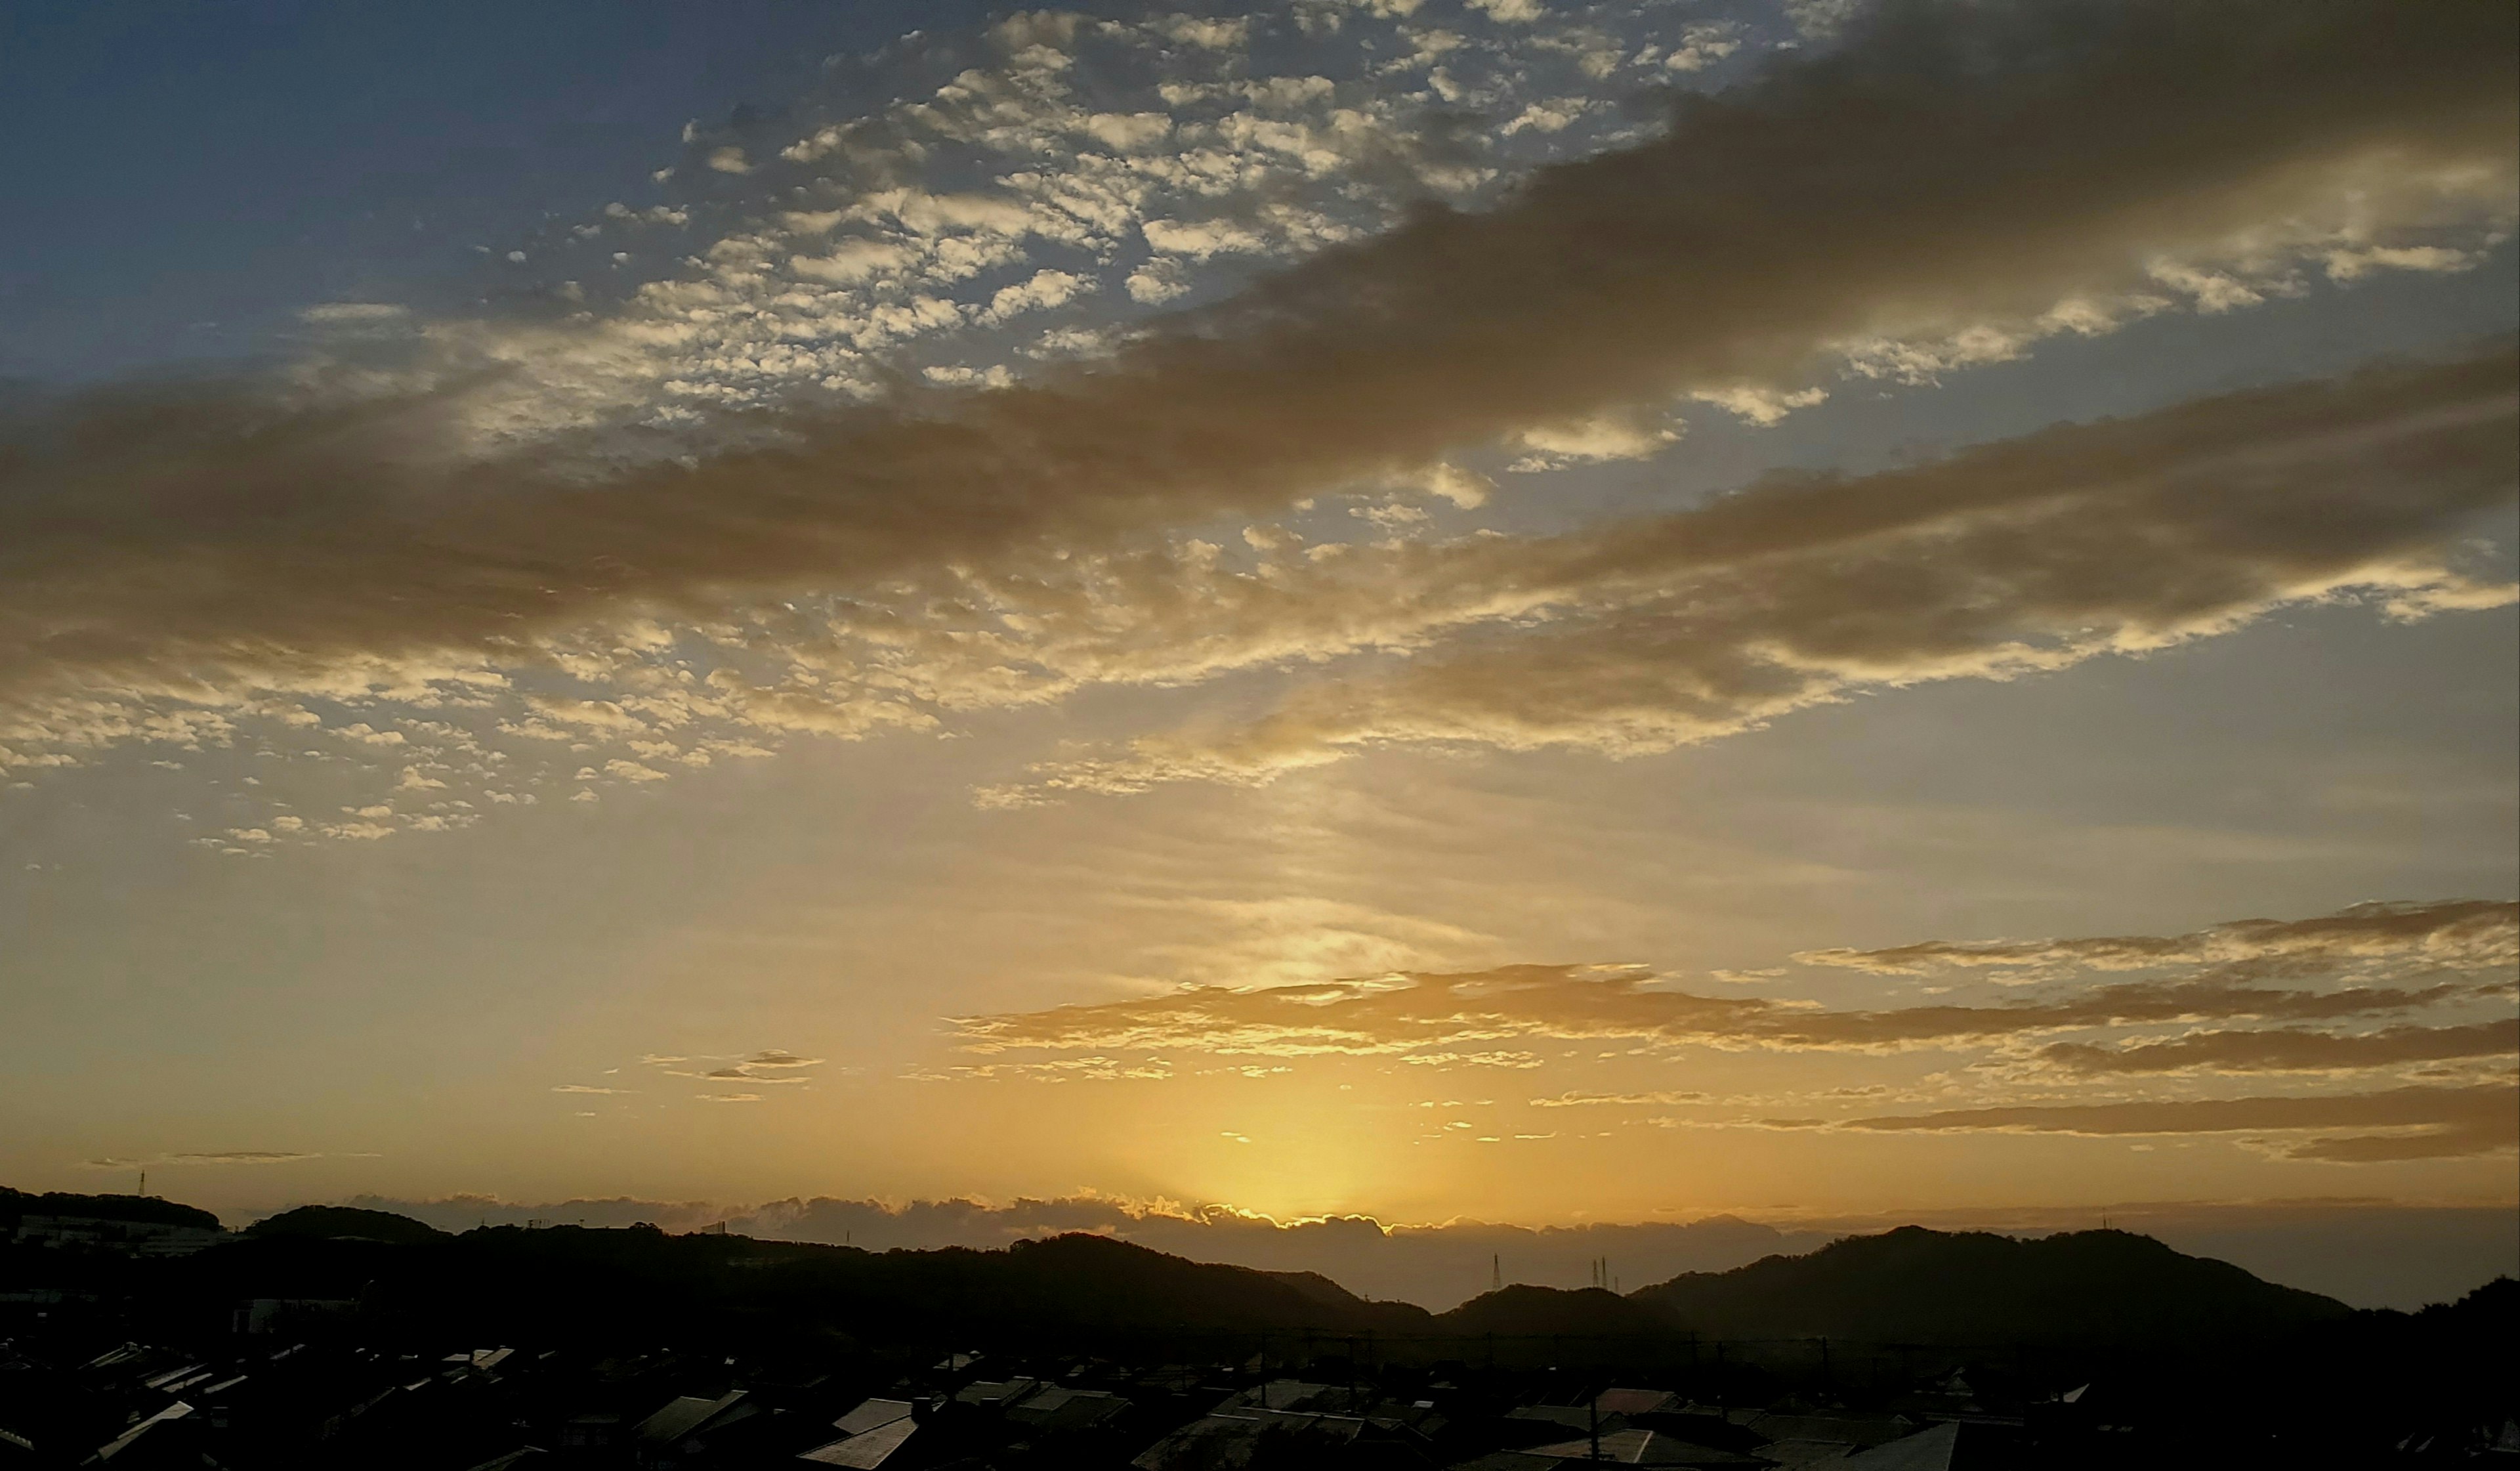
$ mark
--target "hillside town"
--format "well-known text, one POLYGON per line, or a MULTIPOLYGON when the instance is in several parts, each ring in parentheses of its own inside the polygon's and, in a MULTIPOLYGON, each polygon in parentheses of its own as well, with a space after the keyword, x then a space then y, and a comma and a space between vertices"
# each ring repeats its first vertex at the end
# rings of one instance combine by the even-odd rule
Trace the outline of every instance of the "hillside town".
MULTIPOLYGON (((71 1341, 36 1326, 0 1342, 0 1466, 115 1468, 346 1466, 499 1471, 522 1467, 748 1468, 826 1466, 912 1471, 1091 1467, 1163 1471, 1313 1466, 1544 1471, 1573 1463, 1887 1471, 2129 1464, 2120 1448, 2141 1445, 2138 1427, 2115 1424, 2096 1386, 2030 1400, 1978 1390, 1962 1372, 1912 1393, 1841 1398, 1789 1394, 1764 1403, 1726 1404, 1571 1370, 1490 1370, 1458 1363, 1404 1369, 1319 1358, 1288 1373, 1259 1364, 1127 1364, 1100 1358, 956 1354, 880 1382, 861 1365, 798 1356, 731 1356, 624 1346, 616 1350, 381 1346, 302 1314, 239 1312, 240 1332, 215 1345, 119 1343, 73 1363, 55 1358, 71 1341)), ((2490 1442, 2405 1448, 2410 1465, 2520 1452, 2520 1429, 2506 1426, 2490 1442)))
POLYGON ((1255 1471, 1305 1467, 1539 1471, 1584 1463, 1832 1471, 2022 1471, 2050 1467, 2520 1465, 2520 1431, 2506 1378, 2520 1284, 2505 1278, 2423 1314, 2362 1313, 2119 1232, 2026 1241, 1905 1230, 1630 1292, 1505 1286, 1445 1314, 1356 1298, 1321 1276, 1200 1264, 1088 1235, 1019 1243, 1004 1251, 868 1252, 702 1232, 492 1226, 455 1236, 386 1212, 303 1207, 231 1233, 206 1212, 152 1198, 9 1194, 0 1225, 0 1468, 492 1471, 520 1467, 699 1471, 824 1466, 893 1471, 1255 1471), (2108 1339, 2086 1309, 2035 1345, 2036 1316, 2002 1316, 2007 1304, 2079 1293, 2115 1298, 2129 1331, 2108 1339), (1848 1335, 1844 1313, 1868 1302, 1911 1329, 1896 1338, 1848 1335), (1932 1328, 1975 1310, 1974 1344, 1932 1328))

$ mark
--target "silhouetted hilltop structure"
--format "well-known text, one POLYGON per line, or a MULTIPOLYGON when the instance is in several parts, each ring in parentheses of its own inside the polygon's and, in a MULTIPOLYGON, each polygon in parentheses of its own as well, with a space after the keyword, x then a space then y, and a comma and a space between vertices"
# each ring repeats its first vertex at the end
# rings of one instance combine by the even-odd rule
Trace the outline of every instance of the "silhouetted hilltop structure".
POLYGON ((115 1194, 80 1194, 65 1192, 28 1193, 0 1186, 0 1226, 13 1235, 26 1216, 82 1218, 108 1221, 175 1226, 213 1231, 223 1229, 218 1217, 205 1210, 150 1196, 115 1194))
POLYGON ((177 1257, 194 1254, 225 1240, 228 1233, 214 1215, 197 1208, 143 1195, 86 1195, 59 1191, 38 1195, 0 1189, 0 1240, 45 1248, 123 1256, 177 1257))
POLYGON ((1526 1285, 1510 1285, 1476 1297, 1431 1321, 1445 1332, 1519 1337, 1534 1335, 1628 1336, 1672 1335, 1680 1326, 1667 1310, 1598 1288, 1572 1290, 1526 1285))
POLYGON ((451 1234, 409 1217, 393 1213, 350 1207, 327 1206, 304 1206, 264 1218, 248 1227, 243 1235, 259 1238, 284 1236, 340 1240, 360 1240, 401 1245, 419 1244, 447 1239, 451 1234))
POLYGON ((2085 1231, 2026 1240, 1981 1232, 1948 1233, 1910 1225, 1876 1236, 1848 1237, 1803 1257, 1774 1257, 1723 1273, 1688 1273, 1631 1295, 1669 1313, 1677 1326, 1713 1338, 1780 1339, 1820 1337, 1940 1345, 2168 1343, 2265 1336, 2348 1317, 2354 1310, 2327 1297, 2263 1281, 2230 1264, 2182 1255, 2148 1237, 2113 1230, 2085 1231))

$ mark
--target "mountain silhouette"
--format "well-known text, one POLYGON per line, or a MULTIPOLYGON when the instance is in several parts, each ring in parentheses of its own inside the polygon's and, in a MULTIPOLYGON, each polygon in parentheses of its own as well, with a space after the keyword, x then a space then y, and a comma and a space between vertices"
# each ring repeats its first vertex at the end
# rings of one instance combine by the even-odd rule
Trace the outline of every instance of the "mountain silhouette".
MULTIPOLYGON (((140 1286, 165 1310, 223 1315, 235 1302, 264 1298, 353 1303, 370 1322, 566 1340, 635 1330, 844 1337, 864 1342, 1117 1335, 1297 1333, 1462 1345, 1464 1340, 1831 1340, 1942 1346, 2182 1346, 2280 1336, 2357 1316, 2345 1305, 2122 1231, 2086 1231, 2031 1240, 1906 1227, 1718 1272, 1689 1272, 1629 1294, 1518 1285, 1490 1292, 1440 1314, 1408 1303, 1369 1301, 1323 1275, 1200 1263, 1097 1234, 1064 1234, 995 1249, 871 1250, 708 1233, 672 1235, 653 1227, 485 1227, 453 1236, 392 1212, 310 1206, 268 1218, 233 1240, 181 1260, 134 1264, 115 1281, 140 1286)), ((188 1225, 213 1218, 185 1205, 139 1198, 8 1194, 0 1202, 11 1215, 125 1213, 188 1225)), ((56 1260, 48 1273, 88 1269, 56 1260)))
POLYGON ((181 1226, 214 1230, 221 1228, 220 1218, 206 1210, 149 1196, 114 1194, 88 1195, 66 1192, 27 1193, 0 1186, 0 1223, 13 1232, 25 1216, 72 1217, 136 1223, 181 1226))
POLYGON ((287 1236, 372 1241, 407 1245, 447 1239, 449 1234, 415 1218, 390 1212, 337 1206, 304 1206, 270 1217, 248 1226, 244 1234, 254 1238, 287 1236))
POLYGON ((1677 1335, 1681 1326, 1666 1309, 1598 1288, 1571 1290, 1517 1284, 1486 1293, 1430 1319, 1437 1332, 1511 1336, 1603 1336, 1677 1335))
MULTIPOLYGON (((1565 1458, 1513 1448, 1588 1441, 1700 1465, 1783 1446, 1796 1463, 1865 1440, 1874 1422, 1971 1416, 1951 1465, 2002 1450, 2003 1433, 2101 1448, 2111 1458, 1976 1464, 2261 1465, 2280 1429, 2293 1465, 2379 1465, 2389 1446, 2476 1447, 2498 1437, 2520 1362, 2520 1282, 2502 1279, 2421 1312, 2358 1311, 2119 1231, 2028 1240, 1906 1228, 1717 1273, 1688 1273, 1632 1294, 1515 1285, 1441 1312, 1357 1296, 1326 1276, 1193 1262, 1097 1234, 1064 1234, 988 1250, 884 1251, 632 1227, 485 1227, 451 1236, 385 1212, 294 1211, 187 1256, 150 1252, 143 1242, 0 1240, 0 1289, 33 1308, 31 1345, 80 1366, 101 1347, 137 1376, 242 1352, 253 1364, 238 1426, 283 1402, 306 1409, 319 1437, 375 1410, 331 1456, 230 1464, 486 1465, 516 1439, 525 1369, 490 1364, 552 1365, 544 1432, 588 1415, 614 1434, 675 1405, 769 1404, 715 1465, 787 1463, 835 1410, 881 1394, 922 1419, 922 1455, 961 1456, 979 1422, 962 1396, 897 1388, 931 1364, 950 1381, 979 1354, 994 1378, 1027 1361, 1118 1378, 1111 1392, 1063 1383, 1058 1403, 1126 1400, 1119 1439, 1143 1446, 1171 1426, 1224 1420, 1217 1448, 1254 1440, 1215 1406, 1219 1383, 1276 1371, 1288 1399, 1260 1408, 1309 1422, 1363 1437, 1361 1409, 1415 1426, 1422 1409, 1441 1463, 1541 1467, 1565 1458), (393 1399, 339 1377, 343 1363, 371 1364, 393 1399), (785 1401, 819 1407, 781 1422, 785 1401), (461 1455, 430 1439, 463 1432, 461 1455)), ((136 1424, 116 1405, 87 1434, 88 1400, 19 1396, 0 1457, 76 1419, 88 1448, 136 1424)), ((193 1465, 210 1415, 156 1429, 131 1465, 193 1465)), ((1890 1434, 1866 1453, 1887 1466, 1937 1447, 1890 1434)), ((1390 1441, 1357 1441, 1358 1465, 1401 1465, 1390 1441)), ((1023 1465, 1118 1464, 1107 1437, 1087 1459, 1027 1460, 1023 1465)), ((1305 1441, 1281 1465, 1341 1465, 1305 1441)))
POLYGON ((1802 1257, 1773 1257, 1728 1271, 1687 1273, 1630 1294, 1635 1301, 1667 1311, 1675 1326, 1713 1338, 1834 1338, 1945 1345, 2165 1343, 2262 1336, 2350 1316, 2352 1310, 2330 1298, 2264 1281, 2228 1263, 2185 1256, 2151 1238, 2117 1230, 2091 1230, 2027 1240, 1982 1232, 1949 1233, 1910 1225, 1879 1235, 1845 1238, 1802 1257))

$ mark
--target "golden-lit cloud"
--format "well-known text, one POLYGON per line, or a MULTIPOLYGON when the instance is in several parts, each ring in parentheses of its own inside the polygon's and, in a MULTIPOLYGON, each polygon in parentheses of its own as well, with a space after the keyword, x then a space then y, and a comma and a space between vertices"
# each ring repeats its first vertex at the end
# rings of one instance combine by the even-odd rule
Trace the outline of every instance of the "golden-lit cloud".
POLYGON ((152 1166, 232 1166, 252 1167, 286 1165, 327 1158, 326 1154, 295 1151, 264 1150, 231 1150, 224 1151, 166 1153, 139 1157, 91 1159, 81 1163, 89 1169, 124 1169, 152 1166))
POLYGON ((1799 952, 1794 958, 1804 964, 1848 968, 1882 975, 1923 975, 1942 969, 1997 969, 2034 977, 2083 970, 2138 970, 2169 965, 2288 965, 2316 972, 2332 970, 2363 960, 2383 960, 2399 965, 2437 963, 2449 968, 2491 971, 2520 964, 2520 930, 2514 930, 2511 904, 2474 900, 2418 904, 2368 904, 2303 920, 2249 919, 2175 937, 2125 936, 2047 941, 1959 942, 1933 941, 1877 950, 1827 949, 1799 952))
POLYGON ((1871 1117, 1847 1121, 1844 1127, 1879 1131, 2005 1131, 2104 1136, 2310 1132, 2342 1129, 2385 1129, 2393 1131, 2278 1139, 2269 1146, 2283 1158, 2340 1163, 2371 1163, 2454 1157, 2510 1150, 2520 1139, 2520 1089, 2500 1083, 2466 1087, 2407 1087, 2367 1093, 2207 1099, 2142 1100, 2082 1105, 2042 1105, 1958 1110, 1919 1115, 1871 1117))
MULTIPOLYGON (((2125 936, 1978 943, 1933 942, 1881 951, 1815 951, 1799 957, 1810 980, 1851 967, 1906 975, 1945 952, 2037 969, 2037 977, 1977 976, 1972 998, 1857 1008, 1787 995, 1701 996, 1641 967, 1526 965, 1456 974, 1398 973, 1328 983, 1238 988, 1208 986, 1111 1002, 961 1019, 959 1046, 985 1059, 927 1078, 1165 1082, 1201 1076, 1198 1060, 1357 1061, 1523 1070, 1555 1091, 1527 1098, 1530 1110, 1580 1109, 1593 1126, 1953 1133, 2005 1131, 2093 1136, 2267 1133, 2270 1158, 2358 1163, 2462 1158, 2506 1147, 2510 1121, 2488 1127, 2488 1103, 2512 1097, 2507 1083, 2371 1088, 2370 1077, 2452 1061, 2498 1066, 2520 1054, 2520 1024, 2506 1014, 2520 904, 2457 901, 2362 905, 2308 920, 2241 920, 2182 936, 2125 936), (1775 1069, 1862 1056, 1880 1064, 1918 1049, 1962 1056, 1960 1068, 1898 1081, 1805 1083, 1775 1069), (2268 1072, 2358 1079, 2361 1089, 2273 1098, 2197 1096, 2216 1078, 2268 1072), (1753 1091, 1637 1083, 1684 1070, 1693 1082, 1711 1054, 1769 1058, 1753 1091), (1546 1045, 1577 1041, 1634 1043, 1593 1055, 1546 1045), (1882 1113, 1887 1103, 1952 1101, 1929 1112, 1882 1113), (2425 1025, 2391 1020, 2421 1011, 2443 1016, 2425 1025)), ((1505 1137, 1497 1124, 1445 1123, 1463 1137, 1505 1137)))
POLYGON ((2174 1073, 2335 1072, 2385 1068, 2407 1063, 2520 1056, 2520 1019, 2508 1019, 2447 1027, 2394 1027, 2367 1034, 2342 1034, 2291 1029, 2195 1032, 2172 1038, 2113 1047, 2058 1042, 2040 1049, 2039 1059, 2069 1071, 2089 1075, 2130 1075, 2174 1073))
MULTIPOLYGON (((961 1019, 960 1045, 979 1054, 1023 1050, 1192 1051, 1228 1056, 1488 1055, 1512 1038, 1642 1038, 1670 1044, 1793 1049, 1875 1049, 1989 1043, 2066 1031, 2248 1018, 2291 1022, 2392 1015, 2473 998, 2471 985, 2443 977, 2496 973, 2507 963, 2520 905, 2453 902, 2360 907, 2310 924, 2357 937, 2357 943, 2315 964, 2280 926, 2268 926, 2268 951, 2288 961, 2294 982, 2308 983, 2361 961, 2395 966, 2408 985, 2361 984, 2329 988, 2257 984, 2228 962, 2248 959, 2230 925, 2212 932, 2225 968, 2010 997, 1992 1004, 1931 1004, 1873 1010, 1836 1010, 1763 996, 1705 996, 1674 988, 1641 966, 1520 965, 1458 974, 1402 973, 1335 982, 1240 989, 1208 985, 1120 1001, 961 1019), (2455 929, 2467 940, 2453 951, 2432 948, 2434 938, 2455 929)), ((2151 941, 2173 956, 2178 942, 2151 941)), ((2082 941, 2050 942, 2068 952, 2082 941)))

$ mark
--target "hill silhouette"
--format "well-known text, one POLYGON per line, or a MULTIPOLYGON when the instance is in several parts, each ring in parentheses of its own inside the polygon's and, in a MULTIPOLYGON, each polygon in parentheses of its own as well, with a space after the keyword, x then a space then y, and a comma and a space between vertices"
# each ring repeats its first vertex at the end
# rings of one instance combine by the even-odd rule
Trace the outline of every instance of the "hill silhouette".
POLYGON ((2353 1310, 2330 1298, 2263 1281, 2231 1264, 2182 1255, 2152 1238, 2116 1230, 2091 1230, 2027 1240, 1981 1232, 1948 1233, 1910 1225, 1879 1235, 1845 1238, 1803 1257, 1773 1257, 1722 1273, 1687 1273, 1630 1294, 1638 1302, 1667 1311, 1676 1326, 1716 1338, 1824 1337, 1925 1344, 2131 1344, 2264 1336, 2347 1317, 2353 1310))
MULTIPOLYGON (((116 1346, 155 1345, 130 1375, 242 1352, 254 1364, 234 1427, 282 1402, 305 1408, 320 1437, 384 1403, 339 1455, 227 1464, 479 1465, 514 1439, 523 1369, 472 1372, 479 1345, 510 1346, 561 1389, 539 1402, 556 1417, 597 1404, 628 1425, 665 1402, 709 1405, 740 1388, 773 1407, 753 1427, 779 1438, 783 1402, 829 1403, 798 1423, 817 1434, 830 1413, 932 1365, 960 1375, 976 1350, 991 1380, 1027 1361, 1115 1375, 1136 1445, 1214 1404, 1218 1384, 1296 1374, 1335 1403, 1416 1404, 1421 1384, 1461 1399, 1442 1412, 1462 1450, 1558 1438, 1602 1384, 1671 1390, 1700 1403, 1770 1406, 1753 1435, 1791 1440, 1775 1425, 1861 1397, 1886 1413, 2007 1416, 2022 1435, 2078 1437, 2115 1458, 1979 1464, 2259 1465, 2281 1430, 2295 1465, 2386 1465, 2385 1448, 2438 1434, 2453 1449, 2498 1436, 2520 1361, 2520 1284, 2504 1278, 2422 1312, 2357 1311, 2121 1232, 2087 1232, 2033 1241, 1908 1228, 1718 1273, 1688 1273, 1630 1295, 1513 1285, 1441 1312, 1360 1297, 1324 1276, 1199 1263, 1096 1234, 1064 1234, 989 1250, 885 1251, 636 1227, 486 1227, 449 1236, 384 1212, 295 1211, 187 1257, 0 1241, 0 1288, 25 1303, 13 1343, 76 1366, 116 1346), (449 1410, 487 1415, 488 1437, 457 1453, 420 1455, 449 1410), (393 1373, 394 1400, 349 1386, 344 1363, 393 1373)), ((1627 1431, 1729 1448, 1743 1422, 1665 1409, 1635 1410, 1627 1431)), ((191 1415, 132 1464, 196 1464, 187 1439, 221 1427, 191 1415)), ((957 1398, 930 1407, 934 1452, 959 1445, 977 1414, 957 1398)), ((92 1448, 131 1421, 113 1405, 96 1434, 64 1444, 92 1448)), ((34 1400, 21 1394, 11 1431, 27 1440, 34 1400)), ((721 1464, 767 1464, 735 1439, 721 1464)), ((1962 1456, 2002 1450, 1968 1431, 1962 1456)), ((1022 1465, 1119 1464, 1111 1458, 1022 1461, 1022 1465)))
POLYGON ((259 1230, 168 1267, 166 1291, 202 1305, 260 1297, 357 1302, 366 1320, 419 1332, 453 1328, 557 1341, 662 1333, 779 1338, 836 1334, 869 1342, 1310 1330, 1328 1334, 1387 1334, 1422 1330, 1430 1315, 1413 1305, 1368 1303, 1325 1278, 1190 1262, 1096 1235, 1064 1235, 998 1249, 883 1252, 709 1234, 670 1235, 655 1228, 491 1227, 396 1243, 376 1239, 370 1222, 312 1218, 304 1229, 259 1230))
MULTIPOLYGON (((157 1311, 223 1319, 236 1301, 268 1298, 352 1304, 368 1323, 568 1341, 629 1331, 839 1336, 865 1341, 1296 1333, 1459 1342, 1471 1339, 1736 1340, 1829 1339, 1886 1344, 2174 1347, 2280 1335, 2356 1316, 2346 1306, 2122 1231, 2085 1231, 2033 1240, 1908 1227, 1719 1272, 1689 1272, 1629 1294, 1518 1285, 1485 1294, 1444 1313, 1360 1297, 1326 1276, 1201 1263, 1096 1234, 1066 1234, 995 1249, 885 1250, 631 1228, 488 1226, 453 1236, 392 1212, 313 1206, 282 1214, 192 1258, 112 1266, 45 1260, 48 1282, 90 1270, 148 1297, 157 1311)), ((8 1193, 0 1202, 12 1214, 131 1212, 181 1223, 210 1222, 209 1213, 160 1200, 8 1193)))
POLYGON ((202 1209, 150 1196, 58 1192, 34 1194, 0 1186, 0 1223, 14 1231, 21 1219, 27 1215, 79 1217, 117 1221, 220 1229, 222 1223, 214 1214, 202 1209))
POLYGON ((1598 1288, 1571 1290, 1516 1284, 1483 1294, 1430 1320, 1439 1332, 1469 1334, 1627 1337, 1678 1333, 1680 1325, 1666 1309, 1598 1288))
POLYGON ((450 1234, 407 1216, 363 1208, 316 1205, 296 1208, 265 1218, 248 1226, 244 1234, 254 1237, 287 1236, 361 1240, 409 1245, 446 1239, 450 1234))

